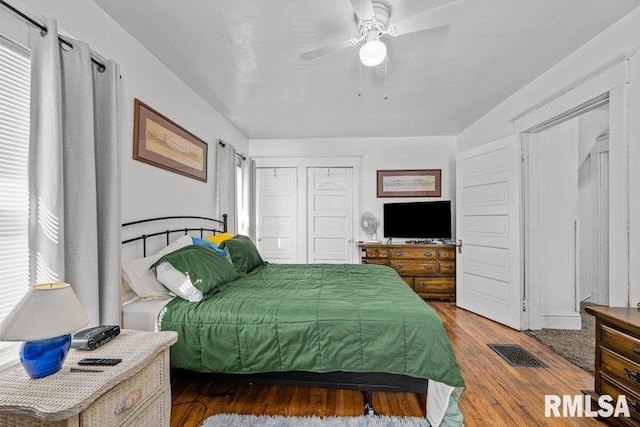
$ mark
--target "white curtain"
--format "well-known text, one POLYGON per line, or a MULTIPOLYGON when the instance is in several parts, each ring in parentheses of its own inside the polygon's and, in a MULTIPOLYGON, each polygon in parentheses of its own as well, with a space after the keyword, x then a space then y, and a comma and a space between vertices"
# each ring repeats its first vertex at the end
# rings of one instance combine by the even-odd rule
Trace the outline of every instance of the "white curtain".
POLYGON ((30 35, 31 61, 31 124, 29 172, 30 202, 29 235, 31 283, 63 281, 71 284, 90 319, 90 324, 120 324, 120 220, 117 87, 119 71, 115 61, 104 61, 104 70, 92 63, 88 44, 68 38, 71 48, 59 43, 56 21, 51 19, 46 22, 47 34, 33 28, 30 35))
POLYGON ((236 168, 236 149, 230 144, 219 141, 216 145, 216 174, 217 200, 218 218, 222 218, 223 213, 227 215, 228 232, 235 234, 237 231, 237 201, 236 168))

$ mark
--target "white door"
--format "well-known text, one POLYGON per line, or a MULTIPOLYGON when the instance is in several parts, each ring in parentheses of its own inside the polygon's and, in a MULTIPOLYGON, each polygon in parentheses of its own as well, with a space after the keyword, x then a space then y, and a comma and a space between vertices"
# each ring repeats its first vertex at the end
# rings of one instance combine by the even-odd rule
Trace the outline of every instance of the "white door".
POLYGON ((297 263, 297 246, 298 242, 297 233, 297 168, 256 168, 256 226, 257 248, 265 261, 276 263, 297 263))
POLYGON ((458 306, 518 330, 522 329, 522 307, 523 295, 521 233, 521 135, 514 135, 458 153, 456 163, 456 227, 457 239, 461 241, 460 252, 457 257, 457 272, 456 289, 458 306))
POLYGON ((308 263, 353 263, 353 168, 308 168, 308 190, 307 194, 308 202, 308 263))

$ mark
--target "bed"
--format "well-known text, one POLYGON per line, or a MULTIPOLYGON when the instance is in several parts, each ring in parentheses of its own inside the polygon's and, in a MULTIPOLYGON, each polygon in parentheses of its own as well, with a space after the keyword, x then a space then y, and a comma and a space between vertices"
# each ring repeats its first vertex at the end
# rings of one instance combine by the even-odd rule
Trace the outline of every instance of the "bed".
MULTIPOLYGON (((233 281, 226 279, 196 303, 177 297, 170 299, 134 299, 123 307, 123 324, 124 328, 171 330, 178 332, 179 340, 171 349, 171 367, 196 372, 216 373, 244 380, 358 389, 365 391, 365 412, 373 412, 369 393, 381 390, 427 394, 427 418, 432 425, 462 425, 462 416, 456 403, 464 388, 464 381, 441 321, 437 314, 407 286, 394 270, 386 266, 343 264, 273 264, 260 262, 248 271, 245 267, 233 281)), ((201 248, 183 247, 172 252, 170 248, 161 255, 161 260, 176 258, 178 253, 186 254, 208 252, 201 248)), ((223 221, 221 229, 211 229, 212 233, 225 232, 223 221)))

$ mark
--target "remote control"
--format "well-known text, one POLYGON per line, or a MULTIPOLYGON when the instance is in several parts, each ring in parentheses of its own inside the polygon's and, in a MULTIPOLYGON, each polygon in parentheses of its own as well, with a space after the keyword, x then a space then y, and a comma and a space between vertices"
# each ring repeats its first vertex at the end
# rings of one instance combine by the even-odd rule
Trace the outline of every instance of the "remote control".
POLYGON ((122 359, 118 359, 96 358, 84 358, 84 359, 79 360, 78 365, 96 365, 109 366, 116 365, 121 362, 122 359))

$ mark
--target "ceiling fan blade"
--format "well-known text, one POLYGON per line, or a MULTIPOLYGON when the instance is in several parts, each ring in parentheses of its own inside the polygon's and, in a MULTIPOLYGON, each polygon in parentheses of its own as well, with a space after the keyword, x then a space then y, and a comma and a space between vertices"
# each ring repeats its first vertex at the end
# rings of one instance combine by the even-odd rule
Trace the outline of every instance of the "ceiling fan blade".
POLYGON ((378 79, 384 79, 386 74, 386 76, 388 76, 391 70, 391 63, 390 58, 388 52, 384 62, 374 67, 378 79))
POLYGON ((360 41, 356 38, 350 38, 345 40, 344 40, 327 45, 310 51, 305 52, 300 54, 300 58, 306 60, 310 60, 315 59, 319 57, 342 49, 354 46, 360 41))
POLYGON ((397 36, 425 30, 451 24, 455 19, 461 15, 464 9, 464 0, 458 0, 458 1, 433 9, 408 17, 390 25, 389 34, 393 36, 397 36))
POLYGON ((362 21, 370 20, 374 18, 375 16, 373 5, 371 0, 350 0, 353 8, 358 18, 362 21))

